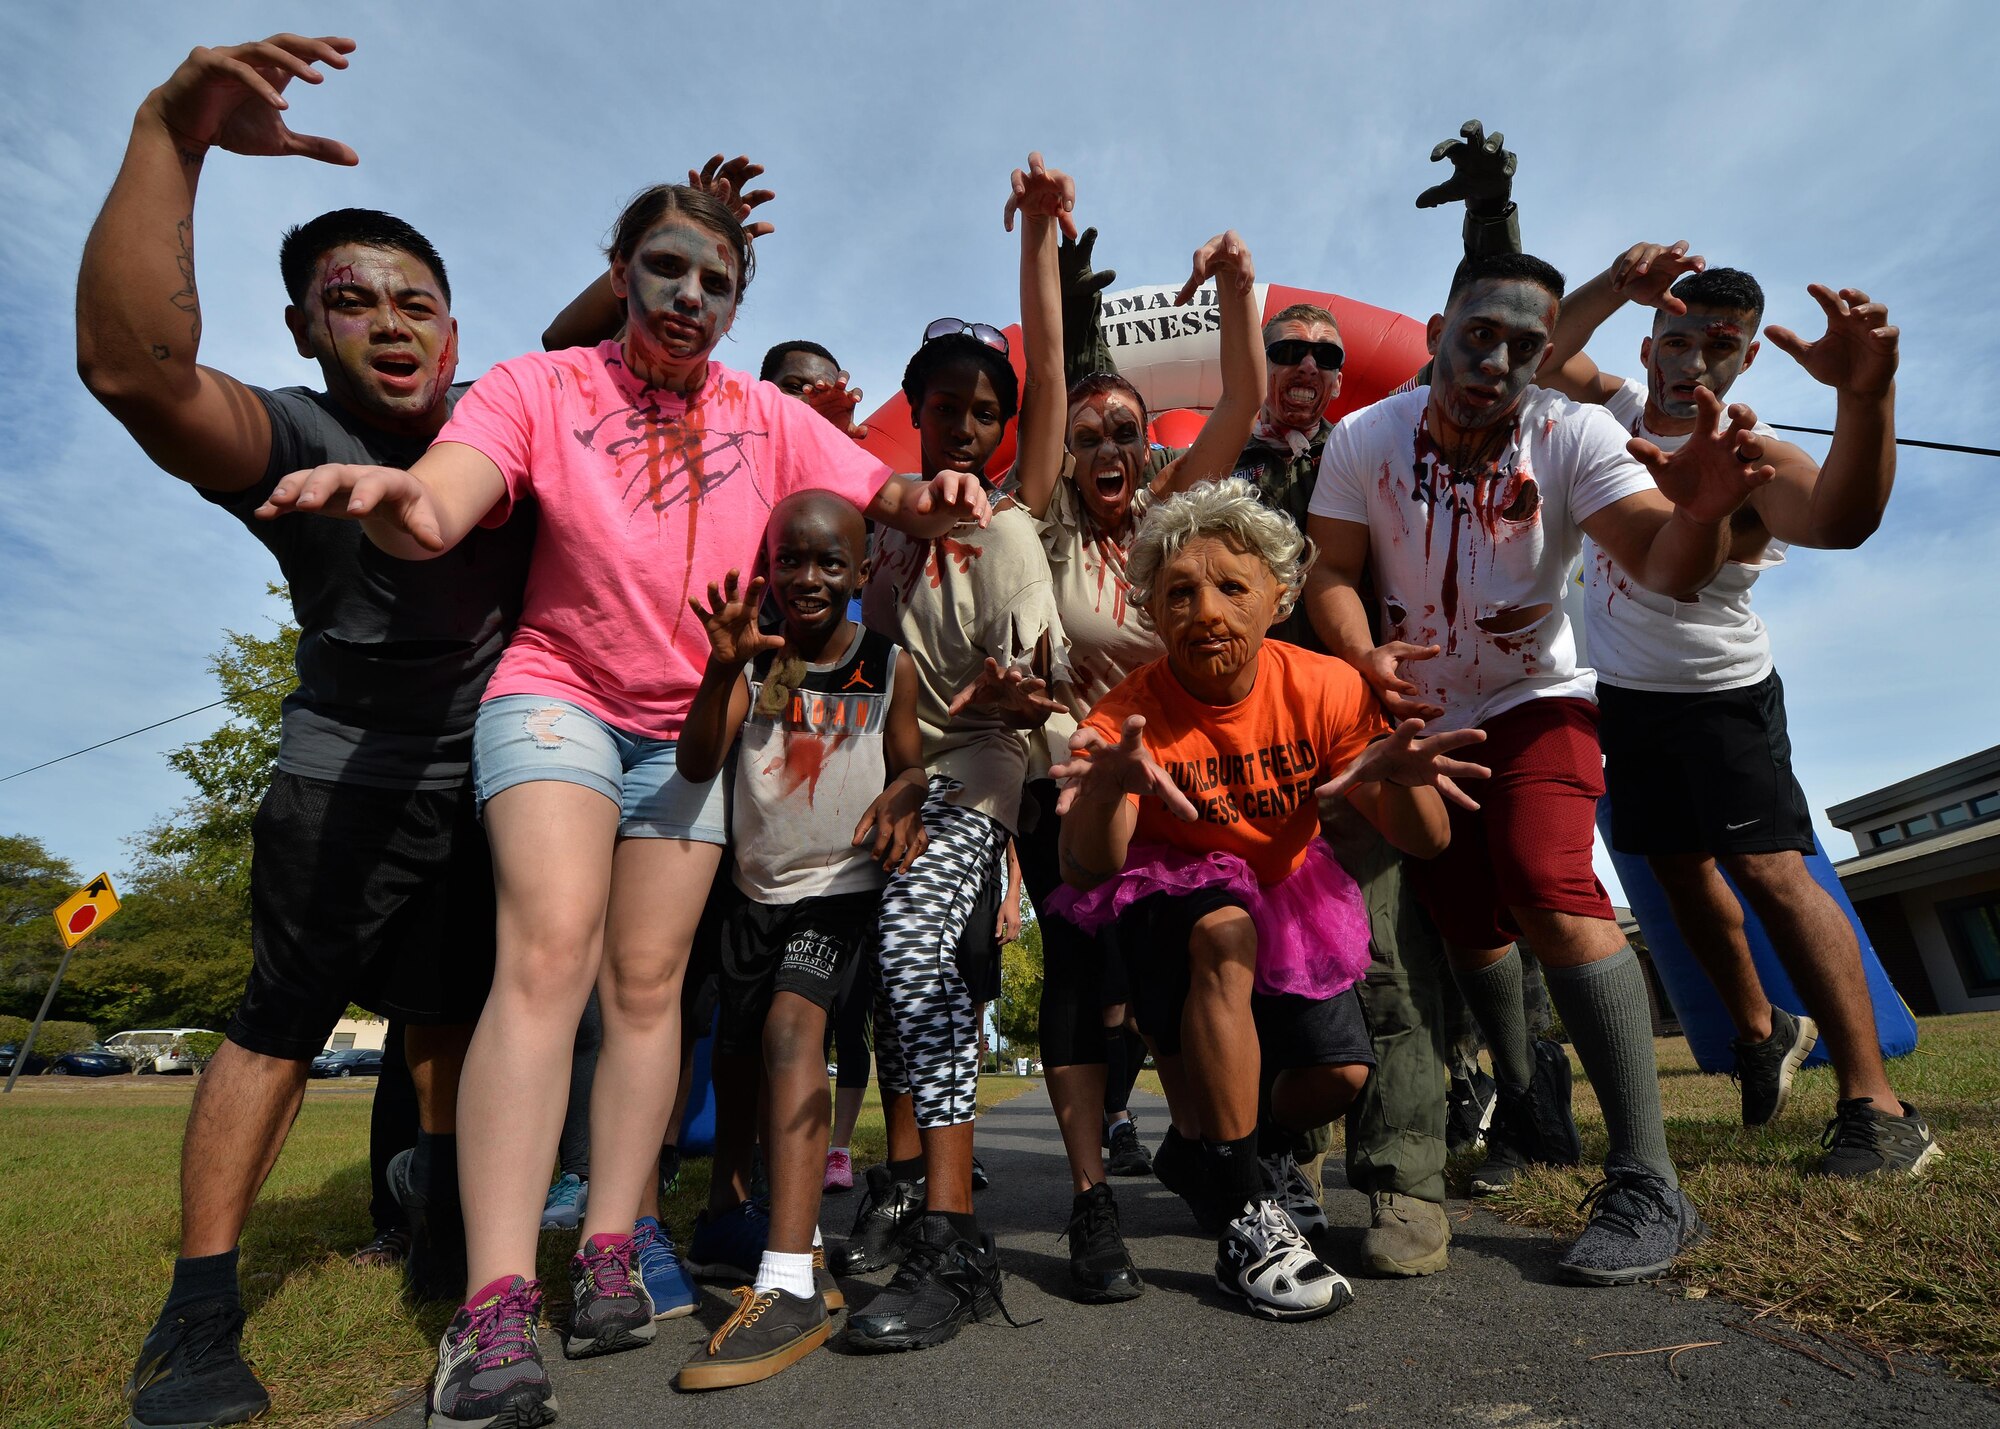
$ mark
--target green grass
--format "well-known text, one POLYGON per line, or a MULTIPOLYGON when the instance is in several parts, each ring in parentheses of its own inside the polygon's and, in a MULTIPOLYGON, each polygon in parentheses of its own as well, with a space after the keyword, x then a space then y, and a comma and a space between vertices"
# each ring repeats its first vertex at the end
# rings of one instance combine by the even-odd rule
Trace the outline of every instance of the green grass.
MULTIPOLYGON (((8 1172, 0 1200, 0 1422, 7 1429, 77 1429, 123 1423, 121 1386, 171 1277, 178 1227, 178 1150, 192 1084, 182 1079, 116 1079, 100 1082, 35 1078, 0 1101, 0 1143, 8 1148, 8 1172)), ((373 1234, 367 1215, 370 1082, 313 1086, 243 1239, 241 1268, 248 1321, 244 1349, 272 1393, 271 1426, 344 1426, 393 1407, 427 1379, 447 1310, 403 1305, 397 1271, 355 1269, 345 1257, 373 1234)), ((708 1162, 690 1161, 665 1214, 683 1234, 707 1195, 708 1162)), ((884 1154, 883 1122, 872 1086, 853 1142, 857 1162, 866 1165, 884 1154)), ((557 1300, 565 1294, 570 1237, 550 1233, 542 1238, 540 1272, 557 1300)), ((980 1085, 981 1108, 1012 1098, 1038 1082, 988 1077, 980 1085)), ((838 1235, 855 1199, 830 1197, 822 1221, 838 1235)))
MULTIPOLYGON (((1936 1356, 1964 1378, 2000 1385, 2000 1013, 1922 1019, 1918 1051, 1889 1065, 1891 1082, 1924 1116, 1944 1152, 1919 1181, 1835 1182, 1808 1174, 1821 1156, 1820 1134, 1833 1113, 1837 1087, 1829 1067, 1802 1072, 1784 1115, 1775 1125, 1752 1133, 1741 1126, 1738 1092, 1726 1077, 1700 1074, 1684 1040, 1657 1043, 1668 1135, 1683 1184, 1711 1229, 1709 1238, 1686 1254, 1680 1276, 1691 1294, 1713 1293, 1757 1307, 1809 1330, 1832 1332, 1876 1351, 1914 1350, 1936 1356)), ((1531 1170, 1507 1196, 1486 1203, 1508 1219, 1549 1227, 1566 1239, 1582 1226, 1575 1208, 1605 1151, 1603 1124, 1596 1098, 1578 1072, 1574 1110, 1584 1136, 1585 1171, 1531 1170)), ((1459 1192, 1475 1157, 1454 1164, 1459 1192)))

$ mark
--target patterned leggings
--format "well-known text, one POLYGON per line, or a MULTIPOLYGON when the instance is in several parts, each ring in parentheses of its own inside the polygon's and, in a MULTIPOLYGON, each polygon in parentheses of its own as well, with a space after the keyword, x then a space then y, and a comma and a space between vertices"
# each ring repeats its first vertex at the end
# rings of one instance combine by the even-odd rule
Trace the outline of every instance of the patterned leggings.
POLYGON ((975 903, 1005 856, 1006 830, 989 815, 947 803, 945 797, 959 786, 956 781, 932 775, 921 815, 930 843, 907 873, 892 876, 883 895, 878 943, 879 977, 875 1006, 878 1081, 883 1094, 912 1093, 919 1128, 943 1127, 971 1122, 975 1116, 979 1038, 977 1010, 957 962, 959 940, 975 903))

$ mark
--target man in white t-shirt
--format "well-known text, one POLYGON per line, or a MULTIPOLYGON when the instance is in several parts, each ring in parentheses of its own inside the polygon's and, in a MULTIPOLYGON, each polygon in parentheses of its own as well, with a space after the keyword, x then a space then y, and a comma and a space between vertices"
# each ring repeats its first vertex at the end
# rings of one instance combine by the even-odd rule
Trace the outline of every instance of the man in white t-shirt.
POLYGON ((1664 1136, 1644 979, 1591 866, 1595 805, 1603 785, 1591 672, 1579 666, 1560 595, 1586 533, 1652 590, 1699 590, 1723 564, 1730 516, 1770 473, 1743 408, 1668 455, 1633 443, 1606 413, 1533 386, 1556 325, 1564 280, 1549 264, 1523 254, 1466 259, 1455 274, 1445 312, 1429 320, 1433 382, 1347 416, 1329 437, 1311 506, 1310 533, 1323 555, 1308 587, 1314 625, 1329 648, 1362 671, 1393 716, 1485 730, 1483 808, 1454 807, 1451 848, 1410 870, 1449 947, 1454 971, 1492 1049, 1502 1102, 1478 1184, 1504 1185, 1525 1161, 1573 1162, 1579 1158, 1565 1056, 1530 1042, 1522 1012, 1517 935, 1532 942, 1565 1025, 1605 1110, 1611 1150, 1588 1228, 1561 1261, 1565 1274, 1584 1283, 1617 1284, 1661 1276, 1702 1225, 1679 1188, 1664 1136), (1383 642, 1375 645, 1359 592, 1366 571, 1380 600, 1383 642))
MULTIPOLYGON (((1915 1172, 1938 1154, 1929 1130, 1887 1081, 1857 939, 1849 920, 1804 863, 1815 847, 1809 807, 1791 768, 1783 693, 1764 624, 1750 607, 1750 588, 1761 573, 1783 563, 1786 547, 1855 548, 1879 526, 1895 476, 1893 392, 1899 340, 1883 306, 1859 291, 1808 290, 1826 313, 1827 334, 1810 344, 1783 327, 1766 330, 1772 341, 1837 393, 1836 427, 1824 467, 1793 444, 1768 438, 1764 451, 1777 472, 1731 519, 1729 558, 1718 575, 1691 597, 1658 596, 1632 583, 1610 553, 1586 545, 1588 655, 1596 669, 1614 848, 1647 856, 1692 951, 1731 1012, 1746 1126, 1772 1122, 1786 1102, 1793 1074, 1823 1032, 1841 1087, 1825 1174, 1847 1176, 1915 1172), (1718 864, 1758 915, 1811 1017, 1772 1005, 1754 968, 1740 906, 1718 864)), ((1637 244, 1565 302, 1552 346, 1550 385, 1580 401, 1601 404, 1630 434, 1671 452, 1696 429, 1698 388, 1722 398, 1755 360, 1765 295, 1749 273, 1707 265, 1681 244, 1637 244), (1640 345, 1645 381, 1603 375, 1581 349, 1602 322, 1627 301, 1656 308, 1650 335, 1640 345)))

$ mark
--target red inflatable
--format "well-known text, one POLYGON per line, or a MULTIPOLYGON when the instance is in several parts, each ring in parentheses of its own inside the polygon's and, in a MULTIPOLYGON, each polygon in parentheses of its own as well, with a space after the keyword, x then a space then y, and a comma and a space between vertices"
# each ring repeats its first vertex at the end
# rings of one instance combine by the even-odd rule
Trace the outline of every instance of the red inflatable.
MULTIPOLYGON (((1213 289, 1203 289, 1188 307, 1172 306, 1178 286, 1145 286, 1104 295, 1101 327, 1121 373, 1141 393, 1153 415, 1152 440, 1170 447, 1188 446, 1220 394, 1219 314, 1213 289)), ((1260 282, 1256 288, 1264 320, 1294 303, 1313 303, 1334 313, 1346 352, 1340 392, 1326 411, 1331 419, 1385 397, 1409 380, 1427 360, 1424 324, 1407 316, 1334 294, 1260 282)), ((866 418, 870 434, 861 444, 899 472, 921 471, 920 446, 907 403, 899 392, 866 418)), ((1005 472, 1013 461, 1014 439, 1012 426, 988 468, 993 475, 1005 472)), ((1017 374, 1024 375, 1018 323, 1006 329, 1017 374)))

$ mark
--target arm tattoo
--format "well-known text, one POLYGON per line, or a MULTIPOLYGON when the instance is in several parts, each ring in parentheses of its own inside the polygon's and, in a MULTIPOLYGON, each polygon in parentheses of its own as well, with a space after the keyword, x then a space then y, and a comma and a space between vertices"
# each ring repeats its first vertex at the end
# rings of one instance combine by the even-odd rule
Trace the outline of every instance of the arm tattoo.
MULTIPOLYGON (((172 305, 190 317, 190 341, 198 347, 202 325, 196 284, 192 246, 192 215, 177 222, 176 230, 178 245, 176 263, 183 281, 183 287, 169 298, 172 305)), ((156 350, 155 355, 164 359, 164 354, 156 350)))

